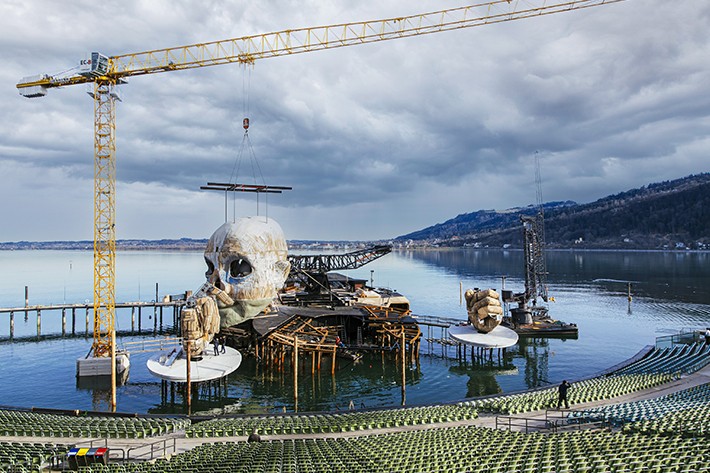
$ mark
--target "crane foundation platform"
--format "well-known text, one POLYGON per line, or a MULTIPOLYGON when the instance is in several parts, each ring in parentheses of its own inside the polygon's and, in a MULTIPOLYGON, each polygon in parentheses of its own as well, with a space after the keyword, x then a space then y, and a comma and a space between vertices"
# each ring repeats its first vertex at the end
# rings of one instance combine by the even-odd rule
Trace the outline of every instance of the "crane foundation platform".
MULTIPOLYGON (((77 378, 90 377, 100 377, 111 376, 111 357, 90 357, 88 358, 79 358, 76 362, 76 374, 77 378)), ((117 376, 127 375, 130 365, 130 358, 128 352, 117 352, 115 359, 117 376)))

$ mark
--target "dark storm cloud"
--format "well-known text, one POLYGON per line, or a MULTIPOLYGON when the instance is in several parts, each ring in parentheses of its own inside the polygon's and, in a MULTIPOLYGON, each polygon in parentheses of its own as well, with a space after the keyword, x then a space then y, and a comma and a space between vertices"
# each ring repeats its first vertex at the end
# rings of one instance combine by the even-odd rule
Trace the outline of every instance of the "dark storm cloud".
MULTIPOLYGON (((208 181, 235 180, 294 186, 293 192, 269 198, 273 213, 291 238, 388 238, 482 208, 505 208, 534 202, 534 155, 541 156, 545 199, 585 201, 652 182, 707 171, 710 123, 709 67, 710 6, 693 1, 629 0, 621 3, 569 13, 409 39, 259 61, 253 68, 223 66, 130 78, 117 111, 118 204, 124 237, 207 236, 223 214, 223 197, 197 190, 208 181), (249 146, 244 147, 243 116, 250 116, 249 146)), ((4 54, 0 149, 0 197, 24 202, 24 210, 4 209, 3 221, 15 221, 25 211, 47 215, 35 227, 4 227, 0 239, 32 239, 49 232, 71 239, 71 230, 58 230, 62 206, 90 212, 93 171, 93 109, 82 85, 52 92, 42 100, 20 99, 13 87, 19 77, 68 69, 93 49, 112 55, 297 27, 394 16, 457 6, 452 2, 393 2, 383 5, 367 2, 352 7, 320 2, 274 2, 245 5, 241 2, 74 2, 70 3, 9 1, 0 6, 0 40, 4 54)), ((77 228, 88 218, 71 214, 77 228)), ((250 208, 253 202, 245 197, 239 208, 250 208)))

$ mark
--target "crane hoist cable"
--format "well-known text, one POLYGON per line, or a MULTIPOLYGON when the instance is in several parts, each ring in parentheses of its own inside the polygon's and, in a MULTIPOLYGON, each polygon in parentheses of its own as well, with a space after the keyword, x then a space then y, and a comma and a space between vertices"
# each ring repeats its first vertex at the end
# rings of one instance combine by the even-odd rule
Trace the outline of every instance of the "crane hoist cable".
MULTIPOLYGON (((234 183, 240 182, 240 173, 243 162, 247 159, 250 166, 251 174, 251 180, 250 184, 258 185, 266 187, 264 176, 260 165, 253 148, 249 134, 250 120, 249 116, 250 102, 249 102, 251 82, 251 65, 244 64, 242 71, 242 105, 244 116, 242 122, 243 134, 241 144, 233 165, 229 182, 234 183)), ((233 220, 236 220, 236 193, 233 193, 233 220)), ((259 206, 260 192, 256 192, 257 215, 259 215, 259 206)), ((268 193, 266 193, 266 199, 265 206, 268 213, 268 193)))

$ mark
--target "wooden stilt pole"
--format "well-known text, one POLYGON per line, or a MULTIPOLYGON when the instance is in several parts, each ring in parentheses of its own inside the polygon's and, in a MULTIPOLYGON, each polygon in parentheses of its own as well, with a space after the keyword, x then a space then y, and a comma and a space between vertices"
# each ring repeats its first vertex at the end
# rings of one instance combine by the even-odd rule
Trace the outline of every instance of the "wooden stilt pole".
POLYGON ((402 405, 406 405, 406 348, 405 343, 406 343, 404 330, 402 330, 401 337, 401 342, 400 351, 401 355, 402 389, 402 405))
POLYGON ((111 412, 116 412, 116 362, 115 329, 112 329, 110 333, 111 349, 111 412))
POLYGON ((294 338, 294 352, 293 356, 294 388, 294 408, 297 413, 298 397, 298 339, 296 335, 294 338))
POLYGON ((191 351, 192 341, 188 339, 187 344, 187 353, 186 376, 187 383, 186 390, 186 396, 188 411, 188 415, 192 414, 191 413, 191 355, 191 351))
POLYGON ((336 360, 336 353, 337 347, 333 347, 332 356, 332 361, 331 374, 333 375, 335 374, 336 360))

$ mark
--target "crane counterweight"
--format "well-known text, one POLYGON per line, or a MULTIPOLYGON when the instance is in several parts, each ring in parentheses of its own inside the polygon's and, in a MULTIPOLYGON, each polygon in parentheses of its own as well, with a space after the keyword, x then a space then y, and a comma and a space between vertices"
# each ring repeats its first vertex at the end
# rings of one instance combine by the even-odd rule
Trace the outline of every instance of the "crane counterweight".
POLYGON ((40 83, 48 81, 51 78, 45 74, 23 77, 18 84, 18 90, 21 95, 28 98, 34 98, 46 96, 48 89, 46 85, 39 85, 40 83))

